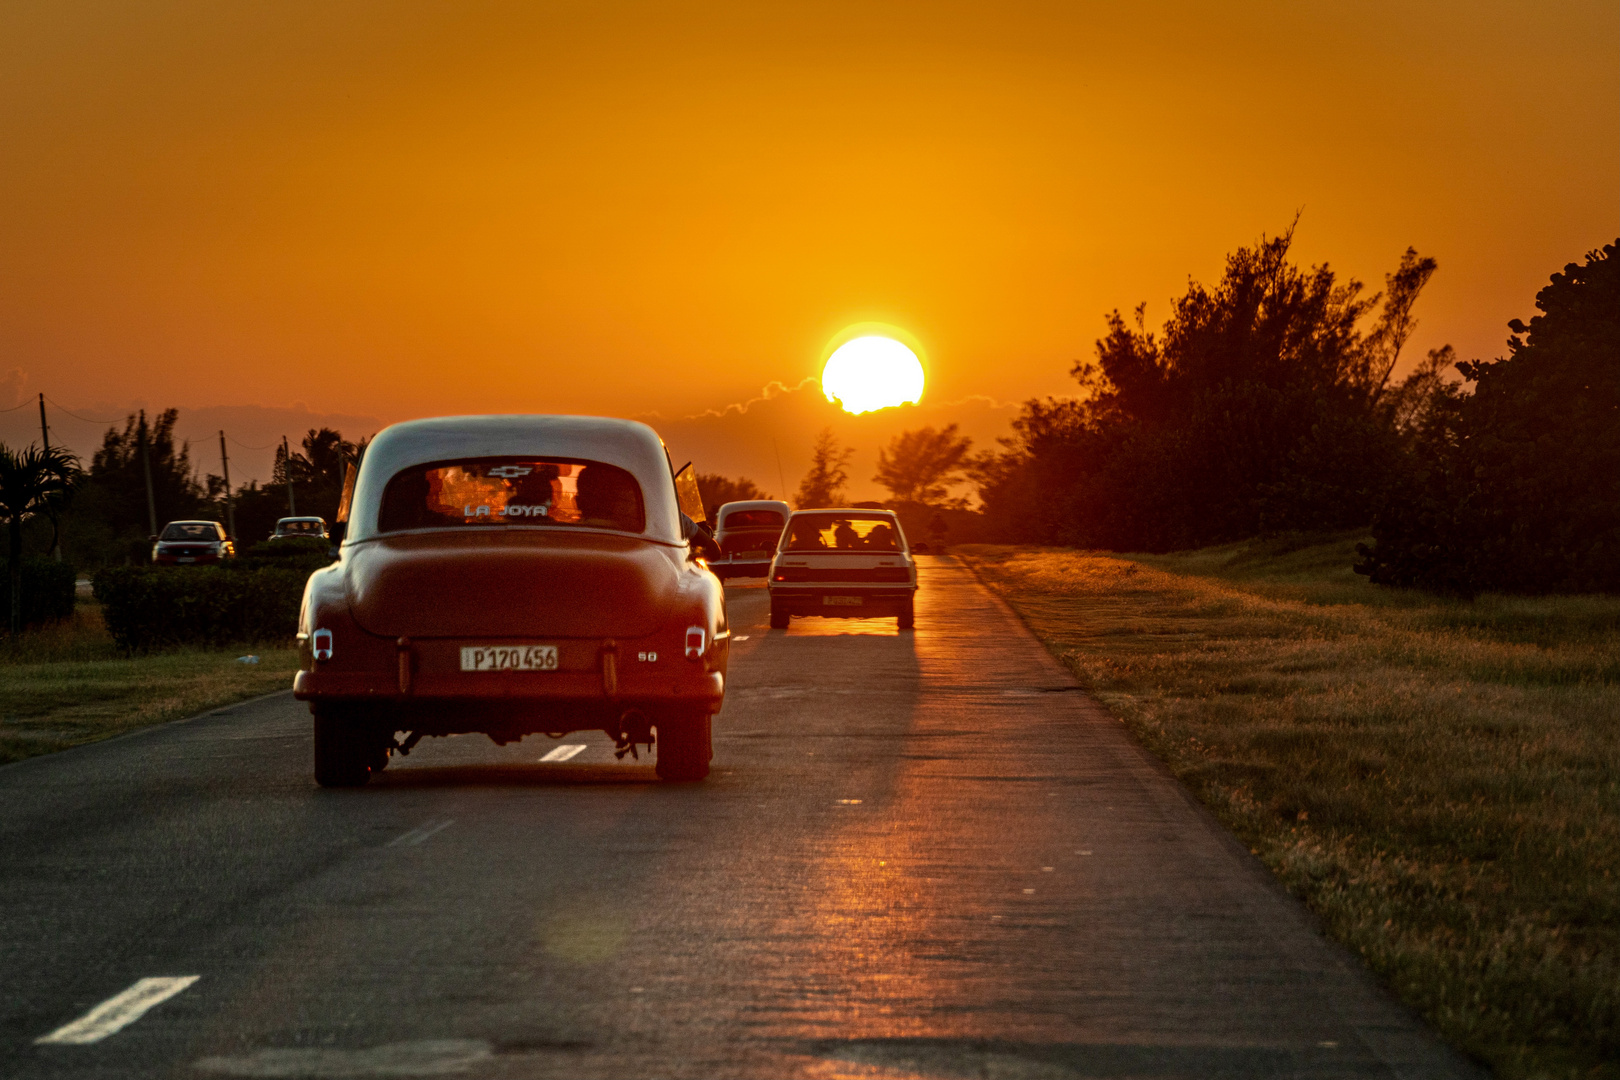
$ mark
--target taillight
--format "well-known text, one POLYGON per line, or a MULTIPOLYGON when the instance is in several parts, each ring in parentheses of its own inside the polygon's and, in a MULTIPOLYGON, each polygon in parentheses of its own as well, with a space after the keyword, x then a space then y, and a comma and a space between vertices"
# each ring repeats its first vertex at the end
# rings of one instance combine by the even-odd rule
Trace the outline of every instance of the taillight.
POLYGON ((313 657, 318 661, 327 661, 331 659, 333 654, 333 635, 330 629, 317 629, 312 636, 313 657))
POLYGON ((688 627, 685 633, 685 657, 690 660, 700 660, 703 656, 706 648, 707 640, 706 630, 698 626, 688 627))

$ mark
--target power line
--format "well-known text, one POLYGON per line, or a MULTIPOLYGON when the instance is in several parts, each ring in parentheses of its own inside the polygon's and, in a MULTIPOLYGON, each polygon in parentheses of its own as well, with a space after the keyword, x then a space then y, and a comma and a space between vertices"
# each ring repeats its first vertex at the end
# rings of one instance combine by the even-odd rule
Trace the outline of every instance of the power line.
POLYGON ((85 417, 73 412, 60 404, 48 395, 44 395, 45 399, 64 413, 70 416, 85 422, 99 424, 113 424, 119 422, 115 419, 111 420, 101 420, 85 417))
POLYGON ((20 409, 35 403, 26 401, 19 405, 4 409, 0 409, 0 414, 6 413, 20 409))
POLYGON ((280 443, 274 443, 263 446, 250 446, 242 443, 233 437, 226 435, 225 437, 240 448, 253 451, 260 451, 277 446, 280 443))

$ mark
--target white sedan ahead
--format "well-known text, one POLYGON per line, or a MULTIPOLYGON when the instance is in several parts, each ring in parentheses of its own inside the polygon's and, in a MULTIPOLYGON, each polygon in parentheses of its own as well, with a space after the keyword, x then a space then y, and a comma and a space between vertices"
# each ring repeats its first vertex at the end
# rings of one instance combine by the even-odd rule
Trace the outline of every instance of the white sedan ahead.
POLYGON ((768 582, 772 628, 786 628, 792 616, 813 616, 850 618, 895 617, 902 630, 914 626, 914 597, 917 586, 916 568, 900 524, 893 512, 853 508, 800 510, 791 515, 771 564, 768 582))

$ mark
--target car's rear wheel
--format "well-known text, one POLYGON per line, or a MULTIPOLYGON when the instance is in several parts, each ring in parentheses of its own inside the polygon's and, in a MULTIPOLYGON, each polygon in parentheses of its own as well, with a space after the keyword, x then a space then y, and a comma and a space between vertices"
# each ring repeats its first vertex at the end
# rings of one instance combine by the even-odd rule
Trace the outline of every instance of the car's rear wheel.
POLYGON ((908 600, 902 610, 897 617, 897 624, 899 629, 910 629, 914 628, 914 600, 908 600))
POLYGON ((378 728, 352 710, 328 706, 314 708, 314 773, 317 784, 324 787, 356 787, 365 785, 373 773, 382 771, 386 767, 388 750, 378 728))
POLYGON ((774 629, 785 629, 789 627, 790 616, 787 611, 776 603, 772 603, 770 611, 770 626, 774 629))
POLYGON ((708 777, 712 755, 711 715, 705 711, 672 714, 657 721, 656 759, 655 772, 661 779, 669 781, 698 781, 708 777))

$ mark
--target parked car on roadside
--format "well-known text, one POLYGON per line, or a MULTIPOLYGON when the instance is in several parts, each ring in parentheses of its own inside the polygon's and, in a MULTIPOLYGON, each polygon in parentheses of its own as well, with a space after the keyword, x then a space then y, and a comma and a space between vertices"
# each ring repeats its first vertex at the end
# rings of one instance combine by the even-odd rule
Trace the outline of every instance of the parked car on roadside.
POLYGON ((767 575, 772 558, 791 510, 786 502, 772 500, 750 500, 725 503, 716 510, 717 526, 714 539, 721 549, 721 556, 711 563, 711 568, 720 578, 767 575))
POLYGON ((788 519, 769 570, 770 626, 778 629, 787 628, 791 617, 811 615, 846 618, 895 617, 902 630, 914 626, 914 598, 917 586, 916 568, 898 518, 892 511, 857 508, 798 510, 788 519))
POLYGON ((279 540, 291 538, 327 539, 329 534, 325 520, 317 516, 287 517, 278 519, 270 540, 279 540))
POLYGON ((310 703, 314 719, 315 779, 322 785, 358 785, 424 737, 480 732, 502 745, 532 734, 603 730, 623 753, 656 744, 656 772, 666 780, 702 780, 711 767, 711 718, 723 704, 730 641, 723 586, 702 560, 719 552, 694 521, 703 511, 690 475, 676 475, 661 440, 651 428, 633 421, 571 416, 462 416, 413 421, 388 427, 371 442, 355 481, 339 562, 310 575, 297 632, 302 667, 294 682, 295 696, 310 703))
POLYGON ((224 527, 217 521, 193 520, 169 522, 160 533, 150 537, 153 544, 150 561, 157 566, 171 566, 197 564, 215 564, 235 556, 235 548, 224 527))

